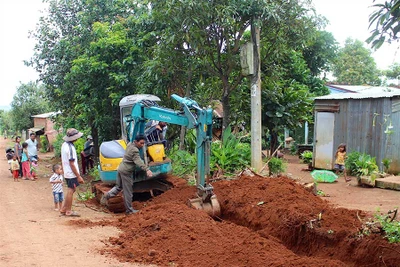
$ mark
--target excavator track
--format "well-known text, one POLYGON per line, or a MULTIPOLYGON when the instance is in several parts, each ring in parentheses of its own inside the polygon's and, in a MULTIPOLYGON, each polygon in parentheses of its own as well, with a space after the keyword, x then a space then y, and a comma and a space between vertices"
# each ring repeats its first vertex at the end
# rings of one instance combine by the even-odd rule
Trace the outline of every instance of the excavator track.
MULTIPOLYGON (((149 192, 153 198, 157 193, 166 191, 173 187, 173 184, 167 180, 167 175, 162 174, 151 178, 139 178, 134 181, 133 193, 140 193, 149 192)), ((108 199, 105 204, 106 208, 110 211, 116 213, 120 213, 125 211, 124 200, 122 192, 121 192, 116 196, 108 199)), ((93 183, 92 191, 95 195, 98 203, 101 203, 102 196, 112 189, 113 185, 106 183, 101 182, 93 183)))
MULTIPOLYGON (((107 200, 105 205, 108 210, 114 213, 121 213, 125 211, 124 200, 122 194, 123 193, 121 193, 116 196, 107 200)), ((99 204, 103 195, 109 191, 112 187, 113 186, 105 183, 95 183, 92 188, 92 190, 95 195, 98 202, 99 204)))

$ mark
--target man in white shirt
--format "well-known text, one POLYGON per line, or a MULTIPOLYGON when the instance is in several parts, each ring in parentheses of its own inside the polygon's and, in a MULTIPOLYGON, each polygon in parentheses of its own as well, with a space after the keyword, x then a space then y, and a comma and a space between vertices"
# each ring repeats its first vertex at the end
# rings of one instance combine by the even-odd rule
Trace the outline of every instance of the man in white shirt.
POLYGON ((74 211, 72 211, 73 194, 76 190, 76 188, 79 184, 84 183, 84 181, 79 172, 77 155, 75 147, 73 143, 80 138, 84 134, 73 128, 67 129, 66 135, 63 138, 64 142, 61 148, 61 154, 62 164, 64 172, 64 177, 67 183, 67 187, 68 187, 63 206, 60 211, 61 214, 67 216, 79 217, 80 215, 74 211))
POLYGON ((38 160, 37 145, 38 143, 36 139, 36 134, 32 132, 31 134, 30 132, 30 138, 25 141, 28 145, 27 150, 28 148, 28 157, 30 160, 31 161, 36 161, 38 160))

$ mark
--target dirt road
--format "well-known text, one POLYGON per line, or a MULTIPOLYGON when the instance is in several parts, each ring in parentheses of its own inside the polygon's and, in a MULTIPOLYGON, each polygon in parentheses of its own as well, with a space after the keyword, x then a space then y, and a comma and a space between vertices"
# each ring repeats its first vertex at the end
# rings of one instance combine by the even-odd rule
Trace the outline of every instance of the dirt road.
MULTIPOLYGON (((101 255, 97 251, 102 245, 101 239, 117 235, 118 230, 113 227, 76 228, 67 224, 72 218, 60 217, 58 212, 54 210, 52 200, 51 187, 48 181, 48 177, 41 177, 36 181, 22 180, 18 182, 14 182, 8 169, 8 164, 4 156, 0 156, 0 187, 2 192, 0 196, 0 211, 1 215, 0 226, 1 231, 0 246, 0 266, 18 267, 23 266, 91 266, 95 267, 106 266, 138 266, 140 265, 124 264, 101 255)), ((98 212, 79 206, 74 208, 86 219, 95 220, 99 218, 107 218, 108 214, 98 212)), ((0 151, 5 151, 4 148, 12 144, 10 140, 0 139, 0 151)))
MULTIPOLYGON (((338 182, 334 183, 319 183, 317 187, 325 193, 328 197, 324 197, 324 199, 338 206, 350 209, 358 209, 367 211, 373 213, 385 213, 389 210, 400 207, 400 191, 376 188, 367 188, 358 186, 356 177, 350 177, 353 179, 348 183, 345 182, 343 177, 339 177, 338 182)), ((307 164, 302 164, 297 156, 285 155, 285 158, 288 163, 286 172, 288 176, 304 183, 313 182, 310 172, 303 169, 307 168, 307 164)))

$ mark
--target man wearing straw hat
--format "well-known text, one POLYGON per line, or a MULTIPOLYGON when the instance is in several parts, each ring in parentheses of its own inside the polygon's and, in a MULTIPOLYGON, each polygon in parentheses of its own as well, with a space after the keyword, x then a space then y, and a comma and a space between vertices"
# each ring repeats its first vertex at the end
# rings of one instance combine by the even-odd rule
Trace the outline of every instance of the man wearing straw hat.
POLYGON ((73 195, 76 190, 76 188, 79 184, 84 183, 84 181, 79 172, 77 155, 75 147, 73 143, 80 138, 84 134, 73 128, 69 128, 63 138, 65 142, 62 144, 61 151, 62 164, 64 172, 64 177, 67 183, 67 187, 68 187, 63 206, 60 211, 61 215, 75 217, 81 216, 76 212, 72 210, 73 195))

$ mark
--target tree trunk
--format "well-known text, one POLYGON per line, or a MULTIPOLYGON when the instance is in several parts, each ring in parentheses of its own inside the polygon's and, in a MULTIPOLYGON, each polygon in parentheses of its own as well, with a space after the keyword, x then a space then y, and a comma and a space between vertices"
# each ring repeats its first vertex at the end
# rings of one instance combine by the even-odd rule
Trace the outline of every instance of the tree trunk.
POLYGON ((97 160, 99 157, 99 142, 98 129, 95 127, 91 127, 91 132, 93 139, 94 150, 95 156, 95 162, 97 162, 97 160))
MULTIPOLYGON (((270 153, 272 154, 278 147, 279 146, 278 141, 278 134, 274 131, 271 129, 269 129, 270 135, 270 153)), ((278 154, 277 152, 276 155, 278 154)))
POLYGON ((222 98, 223 116, 222 131, 223 131, 229 126, 230 122, 230 114, 229 95, 230 90, 229 86, 229 82, 227 77, 224 77, 222 78, 223 82, 223 93, 222 98))

